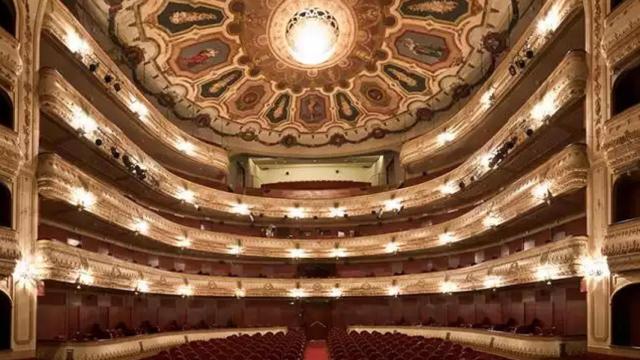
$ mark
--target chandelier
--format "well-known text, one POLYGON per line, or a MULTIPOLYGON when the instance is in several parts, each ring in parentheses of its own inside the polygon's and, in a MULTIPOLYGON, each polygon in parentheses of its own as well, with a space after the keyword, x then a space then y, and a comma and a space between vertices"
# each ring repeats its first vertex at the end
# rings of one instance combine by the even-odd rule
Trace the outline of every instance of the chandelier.
POLYGON ((326 62, 335 54, 339 33, 339 27, 336 18, 327 11, 319 8, 308 8, 299 11, 293 15, 287 24, 285 34, 291 56, 298 62, 304 65, 319 65, 326 62))

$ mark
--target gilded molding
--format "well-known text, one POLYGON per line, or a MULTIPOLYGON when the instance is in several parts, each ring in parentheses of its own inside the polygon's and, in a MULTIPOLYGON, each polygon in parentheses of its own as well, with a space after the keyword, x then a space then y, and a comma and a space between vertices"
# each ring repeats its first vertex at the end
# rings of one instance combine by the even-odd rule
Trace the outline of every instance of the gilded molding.
POLYGON ((17 40, 0 28, 0 83, 12 91, 15 87, 24 67, 20 53, 20 45, 17 40))
POLYGON ((603 254, 609 257, 609 262, 616 263, 612 257, 622 257, 623 260, 627 254, 635 254, 635 258, 631 257, 629 259, 635 263, 635 269, 640 268, 640 259, 637 258, 637 255, 640 251, 640 219, 635 219, 623 223, 611 225, 607 228, 606 232, 604 245, 602 251, 603 254))
POLYGON ((4 127, 0 126, 0 174, 8 178, 13 178, 18 173, 23 161, 23 154, 21 150, 20 141, 19 137, 17 133, 4 127))
POLYGON ((21 252, 18 245, 18 237, 16 231, 9 229, 0 227, 0 276, 5 276, 10 275, 13 271, 16 261, 21 258, 21 252))
MULTIPOLYGON (((263 214, 268 217, 281 218, 289 213, 290 209, 299 204, 303 207, 306 217, 315 217, 324 218, 331 217, 331 209, 335 207, 336 199, 312 199, 298 200, 241 195, 206 187, 182 178, 169 171, 144 152, 120 130, 101 114, 55 70, 41 70, 40 97, 42 109, 56 121, 69 128, 73 128, 74 118, 74 107, 80 107, 97 122, 99 130, 90 136, 84 134, 84 139, 90 141, 92 148, 95 138, 100 138, 104 143, 100 150, 105 158, 112 158, 109 149, 113 146, 119 149, 124 149, 149 172, 145 183, 156 191, 177 199, 177 195, 185 187, 194 192, 194 202, 203 208, 223 212, 231 212, 232 206, 239 202, 249 205, 254 214, 263 214)), ((440 203, 464 191, 458 191, 454 194, 448 194, 442 191, 442 187, 449 181, 457 183, 456 179, 475 178, 475 182, 481 182, 485 176, 492 171, 480 165, 480 158, 518 134, 524 138, 526 129, 544 125, 531 125, 530 110, 549 92, 556 93, 557 114, 584 96, 587 75, 584 53, 574 52, 568 55, 557 69, 523 107, 511 117, 492 139, 461 165, 448 173, 426 182, 412 186, 392 191, 341 199, 345 211, 351 216, 369 215, 372 211, 376 211, 390 198, 400 199, 405 208, 420 207, 440 203)), ((515 147, 527 147, 530 143, 520 138, 515 147)), ((553 116, 547 120, 549 124, 561 117, 553 116)))
MULTIPOLYGON (((474 129, 481 127, 483 122, 487 120, 491 110, 483 105, 483 98, 488 91, 492 90, 494 102, 499 102, 505 99, 511 90, 520 83, 522 76, 511 76, 508 68, 512 64, 508 61, 502 61, 493 74, 466 105, 453 116, 441 125, 403 144, 400 153, 400 160, 404 167, 419 161, 424 161, 444 149, 437 141, 438 135, 444 130, 455 132, 457 139, 462 139, 474 129)), ((551 36, 536 36, 538 22, 552 9, 558 10, 561 25, 575 16, 584 7, 581 0, 555 0, 546 2, 520 39, 504 59, 514 58, 526 48, 534 51, 540 57, 551 43, 557 31, 551 36)), ((584 61, 584 55, 575 54, 572 56, 582 56, 582 62, 566 62, 559 66, 551 77, 558 77, 575 72, 580 81, 586 81, 587 76, 584 61)))
POLYGON ((603 150, 608 164, 614 173, 621 173, 632 167, 637 166, 640 156, 640 105, 637 105, 613 117, 605 123, 604 127, 603 150))
POLYGON ((622 4, 606 17, 604 24, 604 31, 601 46, 604 51, 609 66, 616 67, 628 57, 640 48, 640 2, 631 0, 623 2, 622 4))
POLYGON ((94 280, 92 285, 106 288, 133 291, 141 279, 147 282, 151 293, 177 295, 181 286, 190 285, 194 296, 235 297, 238 289, 242 289, 245 297, 292 297, 291 289, 301 289, 303 297, 333 297, 332 290, 338 286, 342 292, 341 296, 389 296, 389 286, 398 286, 399 295, 440 293, 442 283, 448 281, 456 283, 458 287, 451 292, 460 292, 486 289, 484 282, 487 275, 499 276, 501 280, 498 287, 581 276, 581 260, 587 253, 587 237, 569 237, 562 240, 469 267, 444 271, 396 276, 351 278, 312 279, 247 278, 210 276, 171 272, 122 260, 110 256, 73 247, 56 241, 40 240, 37 244, 37 253, 42 262, 39 267, 42 278, 70 283, 76 283, 80 269, 90 272, 94 280), (537 269, 542 266, 552 267, 549 279, 540 279, 537 275, 537 269))
POLYGON ((368 332, 377 331, 383 333, 389 332, 406 334, 412 336, 422 336, 432 338, 440 338, 476 347, 481 351, 491 350, 523 357, 537 359, 560 358, 564 356, 571 356, 583 354, 587 349, 586 339, 581 337, 546 337, 523 335, 474 329, 439 327, 402 327, 395 326, 391 327, 381 326, 350 326, 347 331, 368 332))
POLYGON ((115 76, 121 86, 121 91, 115 92, 105 86, 105 91, 109 92, 123 107, 129 111, 134 119, 139 116, 131 110, 132 99, 135 99, 147 108, 148 114, 139 121, 140 125, 157 140, 178 153, 200 163, 205 167, 213 168, 226 174, 228 170, 229 161, 227 151, 217 146, 202 141, 186 133, 166 118, 154 105, 150 103, 140 91, 122 71, 77 20, 65 7, 60 1, 50 1, 50 9, 47 13, 43 25, 43 30, 64 45, 70 33, 74 31, 85 41, 91 49, 92 55, 85 55, 75 54, 76 58, 86 66, 94 63, 99 65, 92 74, 96 77, 97 83, 104 84, 102 79, 107 75, 115 76), (193 145, 192 151, 188 156, 179 151, 177 144, 186 140, 193 145))
POLYGON ((488 215, 498 216, 500 225, 544 204, 546 200, 535 196, 532 191, 540 183, 547 182, 551 196, 560 196, 585 187, 589 165, 583 145, 571 145, 551 158, 547 162, 525 176, 506 187, 503 191, 462 216, 436 225, 386 234, 348 238, 315 240, 303 239, 281 239, 245 236, 212 232, 177 224, 139 205, 121 194, 115 189, 82 172, 76 167, 54 154, 42 154, 39 159, 38 180, 40 195, 47 199, 61 201, 74 205, 72 197, 74 189, 81 188, 95 195, 97 202, 85 210, 107 222, 135 232, 135 220, 144 219, 150 226, 145 236, 172 246, 179 247, 186 236, 190 241, 189 249, 199 251, 225 254, 241 240, 244 251, 241 255, 263 257, 291 258, 291 249, 300 248, 303 252, 302 258, 333 258, 336 242, 344 249, 346 257, 387 254, 386 245, 393 240, 397 245, 400 252, 420 250, 444 246, 439 236, 444 233, 454 233, 458 242, 488 232, 491 228, 483 223, 488 215))

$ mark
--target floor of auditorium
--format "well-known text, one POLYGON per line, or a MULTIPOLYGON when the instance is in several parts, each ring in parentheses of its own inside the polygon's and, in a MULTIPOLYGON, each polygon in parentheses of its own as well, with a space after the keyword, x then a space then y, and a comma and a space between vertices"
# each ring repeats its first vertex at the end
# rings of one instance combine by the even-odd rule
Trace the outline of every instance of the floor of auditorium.
POLYGON ((308 342, 306 348, 304 356, 304 360, 329 360, 328 348, 325 341, 321 340, 314 340, 308 342))

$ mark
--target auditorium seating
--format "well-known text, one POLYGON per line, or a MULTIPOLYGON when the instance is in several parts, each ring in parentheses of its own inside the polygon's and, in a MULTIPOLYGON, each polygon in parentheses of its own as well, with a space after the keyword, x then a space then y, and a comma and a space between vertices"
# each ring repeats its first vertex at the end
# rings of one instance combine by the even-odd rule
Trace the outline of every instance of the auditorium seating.
POLYGON ((279 332, 275 334, 268 332, 264 334, 244 335, 234 335, 230 337, 221 339, 212 339, 208 341, 195 341, 163 351, 153 356, 144 359, 149 360, 302 360, 306 341, 304 334, 298 331, 290 331, 286 334, 279 332))
POLYGON ((480 352, 446 340, 394 333, 387 333, 383 334, 375 331, 371 333, 365 331, 360 333, 353 331, 348 333, 341 329, 332 329, 329 335, 328 344, 332 360, 359 360, 363 359, 374 360, 501 360, 505 358, 480 352))

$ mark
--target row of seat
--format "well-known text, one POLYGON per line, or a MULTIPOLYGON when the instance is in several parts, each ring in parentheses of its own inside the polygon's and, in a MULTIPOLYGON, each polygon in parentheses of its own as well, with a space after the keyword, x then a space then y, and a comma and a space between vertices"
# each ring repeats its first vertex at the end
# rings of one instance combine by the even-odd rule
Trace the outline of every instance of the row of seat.
POLYGON ((348 333, 342 329, 332 329, 329 334, 328 341, 329 352, 332 360, 360 360, 364 359, 371 360, 506 360, 505 358, 494 355, 483 353, 450 341, 436 338, 427 338, 420 336, 410 336, 398 333, 381 333, 376 331, 370 332, 364 331, 359 333, 354 331, 348 333))
POLYGON ((212 339, 208 341, 194 341, 161 352, 144 360, 303 360, 306 339, 303 332, 290 330, 286 334, 282 332, 248 335, 234 335, 230 337, 219 339, 212 339))

